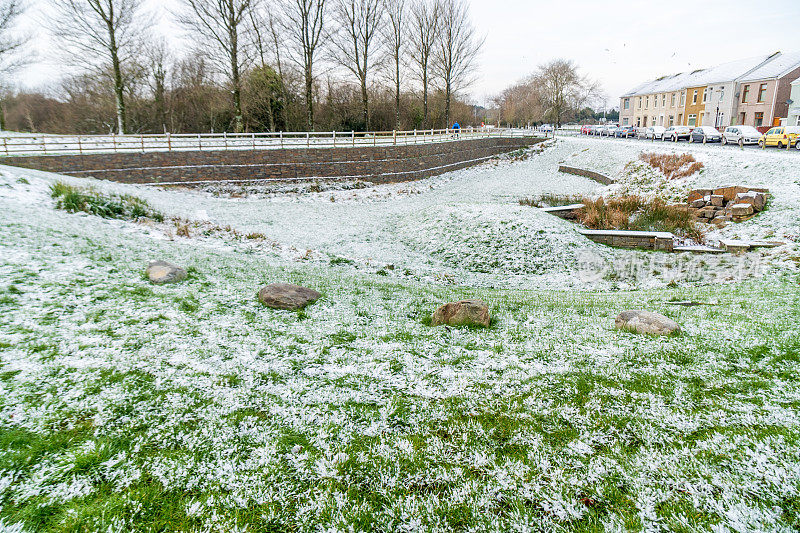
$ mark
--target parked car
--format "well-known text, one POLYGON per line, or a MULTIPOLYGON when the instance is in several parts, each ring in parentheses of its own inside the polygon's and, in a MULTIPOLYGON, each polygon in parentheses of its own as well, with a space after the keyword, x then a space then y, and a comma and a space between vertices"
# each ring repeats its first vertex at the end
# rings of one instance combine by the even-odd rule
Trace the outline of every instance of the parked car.
POLYGON ((616 137, 625 138, 630 138, 635 136, 636 132, 634 126, 622 126, 616 129, 615 135, 616 137))
POLYGON ((607 124, 601 129, 600 136, 609 136, 609 137, 614 135, 614 132, 618 126, 617 125, 612 123, 613 124, 607 124))
POLYGON ((716 128, 708 126, 700 126, 691 131, 690 142, 700 142, 704 143, 711 142, 721 142, 722 136, 720 132, 716 128))
POLYGON ((738 144, 739 146, 743 146, 747 144, 758 144, 762 134, 755 128, 751 126, 730 126, 725 128, 724 133, 723 131, 721 144, 738 144))
POLYGON ((552 133, 554 130, 553 126, 549 124, 544 124, 539 127, 539 131, 546 133, 552 133))
POLYGON ((592 126, 590 125, 583 125, 581 128, 580 133, 586 135, 590 134, 592 126))
POLYGON ((652 126, 645 129, 644 139, 656 139, 663 140, 663 136, 666 129, 662 126, 652 126))
POLYGON ((680 140, 690 140, 692 129, 687 126, 672 126, 667 128, 662 135, 662 140, 676 142, 680 140))
POLYGON ((795 143, 800 133, 800 127, 784 126, 770 128, 759 140, 759 146, 763 148, 770 146, 776 146, 779 148, 787 148, 795 143))

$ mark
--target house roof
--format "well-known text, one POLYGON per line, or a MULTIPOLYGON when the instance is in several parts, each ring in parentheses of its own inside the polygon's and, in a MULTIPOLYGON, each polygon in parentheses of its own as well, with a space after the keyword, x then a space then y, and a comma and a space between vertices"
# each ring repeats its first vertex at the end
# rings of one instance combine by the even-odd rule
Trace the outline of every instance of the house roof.
POLYGON ((764 79, 779 78, 800 67, 800 51, 796 52, 780 54, 747 74, 742 81, 751 81, 764 79))
POLYGON ((676 91, 690 87, 694 87, 739 80, 744 77, 748 79, 761 79, 765 77, 776 77, 795 68, 800 65, 800 52, 788 54, 784 54, 776 53, 738 60, 703 69, 661 77, 644 83, 625 93, 623 97, 646 94, 676 91), (753 77, 762 72, 768 74, 757 78, 753 77), (769 76, 773 72, 779 72, 779 74, 769 76))

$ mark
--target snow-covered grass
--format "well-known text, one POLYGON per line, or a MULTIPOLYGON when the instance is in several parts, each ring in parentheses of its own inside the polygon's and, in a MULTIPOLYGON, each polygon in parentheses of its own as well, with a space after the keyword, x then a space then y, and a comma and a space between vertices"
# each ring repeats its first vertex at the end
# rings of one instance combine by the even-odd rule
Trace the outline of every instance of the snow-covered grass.
MULTIPOLYGON (((625 188, 648 192, 661 183, 644 169, 625 166, 638 158, 637 148, 624 144, 598 150, 579 139, 566 139, 525 161, 506 161, 411 184, 278 197, 255 194, 235 200, 184 190, 159 190, 92 181, 98 192, 138 195, 157 211, 191 220, 189 237, 176 237, 171 221, 136 223, 56 210, 47 188, 56 180, 78 184, 81 180, 3 167, 0 174, 0 528, 23 531, 404 531, 791 530, 800 526, 800 454, 799 437, 800 304, 794 245, 748 255, 769 264, 761 274, 741 282, 709 283, 730 276, 738 258, 709 258, 696 265, 699 281, 625 280, 621 269, 599 279, 579 279, 574 270, 584 252, 609 262, 667 255, 602 248, 581 238, 569 223, 518 204, 518 198, 544 193, 603 194, 612 189, 554 171, 559 161, 617 175, 625 188), (438 304, 467 296, 489 301, 495 320, 488 330, 430 328, 425 323, 438 304), (263 309, 255 297, 259 287, 274 280, 300 283, 323 292, 323 299, 299 313, 263 309), (614 330, 613 317, 628 307, 663 312, 683 325, 681 336, 658 339, 614 330), (150 286, 142 272, 151 259, 166 259, 189 267, 189 278, 179 285, 150 286), (714 305, 687 307, 668 305, 673 300, 697 300, 714 305)), ((763 179, 745 179, 739 161, 717 161, 702 151, 703 173, 668 186, 689 188, 721 181, 769 186, 775 195, 768 210, 746 223, 721 231, 786 238, 798 230, 794 168, 765 156, 753 164, 763 179)))

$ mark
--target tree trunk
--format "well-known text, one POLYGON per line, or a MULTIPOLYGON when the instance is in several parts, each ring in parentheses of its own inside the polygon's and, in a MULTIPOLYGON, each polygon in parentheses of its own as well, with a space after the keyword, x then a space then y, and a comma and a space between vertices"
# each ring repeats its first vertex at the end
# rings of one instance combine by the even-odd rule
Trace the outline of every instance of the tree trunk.
POLYGON ((0 131, 2 131, 6 129, 5 113, 5 109, 3 100, 1 98, 0 100, 0 131))
POLYGON ((399 57, 397 58, 396 67, 395 90, 395 130, 401 130, 400 117, 400 107, 401 103, 400 101, 401 95, 400 80, 400 76, 399 57))
POLYGON ((449 128, 451 123, 450 120, 451 96, 451 86, 449 80, 446 84, 445 97, 445 128, 449 128))
POLYGON ((109 24, 110 49, 112 61, 114 84, 114 90, 116 102, 117 125, 118 133, 123 134, 128 133, 127 126, 126 108, 124 98, 124 83, 122 78, 121 67, 113 27, 109 24))
POLYGON ((423 69, 423 127, 427 128, 428 124, 428 81, 427 64, 423 69))
POLYGON ((241 133, 244 129, 244 125, 241 98, 241 84, 238 60, 238 37, 236 27, 232 19, 229 27, 231 28, 229 36, 231 45, 230 59, 231 63, 231 75, 233 87, 232 89, 235 118, 234 128, 236 133, 241 133))
POLYGON ((312 74, 309 67, 306 67, 305 78, 305 94, 306 100, 307 122, 308 131, 314 131, 314 116, 313 93, 313 83, 312 74))
POLYGON ((366 81, 365 79, 362 79, 361 86, 361 90, 363 113, 363 118, 366 132, 370 130, 370 126, 368 104, 368 95, 366 81))

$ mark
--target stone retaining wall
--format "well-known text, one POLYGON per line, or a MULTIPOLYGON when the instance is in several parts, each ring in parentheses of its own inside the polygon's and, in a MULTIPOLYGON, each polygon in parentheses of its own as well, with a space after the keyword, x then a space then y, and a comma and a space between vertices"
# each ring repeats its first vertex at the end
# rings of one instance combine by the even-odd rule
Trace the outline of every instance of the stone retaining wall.
POLYGON ((580 233, 597 243, 603 244, 616 247, 631 248, 639 248, 672 252, 674 247, 674 235, 666 232, 641 232, 637 231, 599 230, 580 230, 580 233))
POLYGON ((255 150, 148 152, 0 157, 0 164, 129 183, 162 184, 196 184, 209 182, 292 181, 315 179, 360 179, 377 183, 384 183, 415 180, 478 164, 497 155, 530 146, 545 139, 528 137, 524 138, 490 138, 415 145, 392 146, 255 150))
POLYGON ((560 165, 558 170, 561 172, 581 176, 598 182, 605 185, 610 185, 616 182, 612 179, 607 177, 599 173, 588 170, 560 165))

